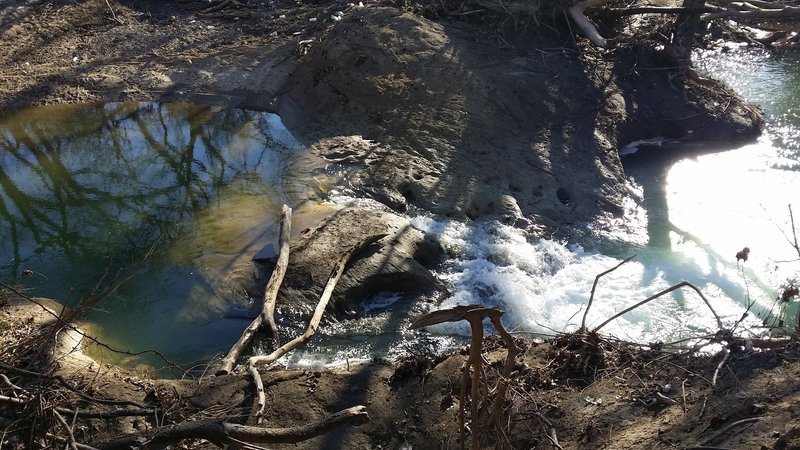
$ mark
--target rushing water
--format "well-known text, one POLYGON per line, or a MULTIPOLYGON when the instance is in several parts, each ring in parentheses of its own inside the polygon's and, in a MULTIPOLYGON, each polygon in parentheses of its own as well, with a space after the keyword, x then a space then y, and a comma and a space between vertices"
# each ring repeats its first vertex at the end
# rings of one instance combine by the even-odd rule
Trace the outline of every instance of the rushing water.
MULTIPOLYGON (((156 254, 90 318, 87 328, 113 346, 130 350, 156 348, 182 363, 224 353, 248 322, 223 318, 229 305, 245 305, 249 301, 239 282, 249 274, 251 256, 274 239, 280 203, 301 204, 317 190, 316 167, 273 114, 184 105, 113 104, 30 109, 0 120, 0 280, 24 282, 34 294, 70 301, 118 277, 154 245, 156 254)), ((684 280, 700 288, 727 326, 739 320, 750 303, 752 313, 738 328, 742 332, 764 333, 763 319, 793 318, 797 304, 782 314, 775 300, 780 286, 799 274, 798 254, 793 248, 789 209, 800 193, 800 57, 742 49, 700 56, 702 70, 724 80, 766 110, 768 121, 766 133, 757 143, 728 151, 705 150, 702 156, 684 159, 664 167, 635 157, 625 158, 631 193, 626 217, 589 224, 586 237, 570 244, 525 236, 520 230, 493 222, 456 222, 423 214, 409 215, 414 226, 439 239, 449 258, 436 274, 451 286, 452 295, 436 308, 476 302, 505 309, 504 324, 515 331, 551 334, 580 326, 595 276, 635 254, 636 258, 601 278, 586 322, 591 328, 630 305, 684 280), (738 261, 735 254, 746 246, 752 249, 746 262, 738 261)), ((288 364, 316 365, 445 348, 464 343, 465 325, 441 325, 419 334, 406 331, 409 321, 433 305, 386 293, 366 300, 361 318, 323 326, 308 347, 288 355, 288 364)), ((604 326, 603 332, 637 342, 672 341, 716 331, 716 322, 702 298, 690 289, 671 293, 604 326)), ((326 210, 296 208, 294 230, 314 221, 326 210)), ((107 352, 99 355, 109 362, 164 364, 153 358, 122 360, 107 352)), ((333 194, 334 202, 371 202, 333 194)), ((800 204, 793 210, 800 226, 800 204)), ((288 332, 302 324, 283 325, 288 332)))
MULTIPOLYGON (((301 146, 273 114, 180 104, 165 105, 125 103, 33 108, 0 120, 0 281, 25 283, 33 295, 50 297, 74 304, 78 299, 123 277, 152 247, 154 256, 92 314, 86 328, 112 346, 127 350, 158 349, 182 362, 205 358, 225 350, 241 333, 242 321, 221 319, 225 308, 249 301, 239 282, 249 276, 251 257, 273 239, 281 203, 300 204, 314 190, 315 182, 301 146)), ((296 220, 303 222, 303 208, 296 220)))
MULTIPOLYGON (((519 230, 492 222, 464 223, 421 215, 411 218, 416 227, 440 239, 450 258, 437 274, 452 286, 452 294, 440 307, 477 302, 505 310, 504 324, 515 331, 548 334, 579 328, 595 276, 616 266, 632 254, 637 257, 600 279, 586 325, 595 327, 620 310, 685 280, 700 288, 726 327, 740 321, 749 307, 750 314, 738 326, 736 332, 762 334, 782 320, 790 325, 797 312, 797 302, 787 305, 776 301, 781 287, 797 280, 800 266, 798 251, 789 243, 794 240, 788 204, 793 204, 797 227, 800 223, 800 56, 744 49, 699 55, 698 64, 710 76, 722 79, 766 111, 767 130, 757 143, 734 149, 698 148, 702 156, 682 159, 666 165, 636 156, 624 158, 632 195, 626 218, 589 224, 590 236, 572 244, 527 238, 519 230), (747 262, 737 260, 736 254, 746 246, 751 249, 747 262)), ((687 288, 668 294, 606 325, 602 331, 633 342, 675 341, 716 332, 717 322, 700 296, 687 288)), ((416 347, 418 336, 378 327, 364 334, 364 321, 337 325, 339 336, 349 336, 348 346, 333 353, 317 348, 291 357, 299 364, 319 363, 320 358, 367 357, 375 350, 373 342, 353 338, 368 333, 381 338, 397 353, 416 347)), ((465 342, 446 338, 470 332, 464 323, 431 327, 432 334, 424 344, 430 348, 441 348, 465 342)), ((376 317, 391 317, 407 305, 380 307, 376 317)), ((392 324, 406 326, 411 319, 403 316, 392 324)))

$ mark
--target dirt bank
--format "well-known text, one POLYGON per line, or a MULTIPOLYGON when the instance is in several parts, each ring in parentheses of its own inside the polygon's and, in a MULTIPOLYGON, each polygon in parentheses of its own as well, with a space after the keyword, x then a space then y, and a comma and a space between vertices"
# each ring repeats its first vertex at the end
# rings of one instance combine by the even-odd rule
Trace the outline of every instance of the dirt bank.
MULTIPOLYGON (((642 29, 621 27, 617 44, 608 52, 592 48, 559 17, 537 26, 531 19, 488 14, 448 15, 446 2, 437 7, 411 2, 370 2, 364 7, 336 1, 301 3, 277 0, 265 5, 247 1, 205 14, 206 2, 82 1, 10 1, 0 6, 0 64, 0 110, 52 103, 126 101, 184 101, 276 111, 296 135, 341 176, 341 186, 382 203, 386 211, 348 210, 296 242, 294 279, 287 280, 287 292, 315 299, 337 249, 370 233, 393 231, 372 256, 359 260, 339 289, 340 307, 388 282, 401 292, 432 282, 426 268, 437 261, 439 249, 391 212, 416 208, 460 219, 497 218, 537 234, 622 211, 624 173, 616 148, 633 140, 662 136, 677 140, 742 140, 759 133, 760 114, 714 81, 688 78, 665 66, 655 42, 632 35, 642 29)), ((492 430, 484 444, 515 448, 680 448, 696 446, 739 448, 797 448, 800 397, 796 343, 779 352, 747 353, 737 346, 721 364, 723 355, 696 357, 642 350, 607 341, 589 345, 573 338, 543 343, 519 340, 523 354, 515 364, 502 426, 492 430)), ((112 368, 60 364, 60 370, 83 396, 38 373, 43 372, 41 345, 56 336, 38 306, 16 299, 3 305, 0 332, 2 354, 4 380, 0 416, 4 448, 49 447, 68 435, 51 413, 54 407, 115 412, 120 408, 96 399, 123 399, 148 412, 112 418, 83 418, 72 430, 78 442, 101 443, 114 434, 142 432, 189 419, 225 418, 239 423, 249 420, 255 390, 245 374, 162 381, 112 368)), ((399 364, 382 362, 328 372, 265 372, 268 426, 294 426, 356 404, 366 405, 371 421, 301 443, 298 448, 455 448, 459 447, 458 404, 463 356, 411 355, 399 364)), ((506 349, 490 339, 486 354, 489 383, 496 382, 506 349)), ((650 23, 647 33, 661 32, 667 21, 650 23)), ((192 447, 209 446, 208 442, 193 440, 192 447)))

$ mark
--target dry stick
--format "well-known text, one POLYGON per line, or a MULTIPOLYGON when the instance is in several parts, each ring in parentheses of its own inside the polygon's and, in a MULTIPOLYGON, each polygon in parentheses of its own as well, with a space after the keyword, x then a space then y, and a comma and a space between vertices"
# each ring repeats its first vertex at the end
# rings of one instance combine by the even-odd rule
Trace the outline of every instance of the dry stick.
POLYGON ((274 340, 276 347, 280 345, 280 340, 276 323, 275 324, 274 313, 278 292, 288 266, 289 256, 289 246, 291 231, 291 221, 292 209, 286 205, 283 204, 280 227, 280 244, 278 258, 273 273, 269 280, 265 291, 261 316, 262 322, 268 326, 274 340))
POLYGON ((265 400, 260 376, 255 368, 259 365, 271 364, 290 351, 308 341, 318 327, 327 305, 340 278, 343 274, 347 263, 355 256, 363 251, 371 245, 386 236, 388 234, 380 234, 367 237, 352 247, 342 256, 334 268, 321 296, 313 315, 305 332, 301 335, 274 350, 271 354, 264 356, 253 356, 248 360, 249 370, 254 379, 257 389, 260 387, 258 403, 260 406, 257 413, 259 420, 263 415, 265 400))
POLYGON ((480 377, 483 369, 482 364, 483 319, 488 316, 509 347, 506 361, 497 388, 497 393, 492 406, 488 425, 495 424, 503 403, 509 377, 514 364, 514 360, 519 350, 516 346, 513 337, 505 329, 499 319, 503 311, 491 308, 485 308, 479 305, 461 305, 448 309, 435 311, 427 314, 414 321, 408 328, 416 329, 440 323, 467 320, 471 328, 471 339, 468 358, 463 367, 461 389, 459 401, 459 417, 461 448, 465 448, 466 441, 465 436, 466 430, 465 407, 470 368, 473 370, 471 389, 471 428, 472 436, 471 440, 473 449, 479 448, 481 427, 478 422, 478 396, 480 377))
POLYGON ((291 226, 291 208, 283 204, 279 239, 280 243, 278 259, 266 287, 262 309, 262 313, 254 319, 244 331, 237 342, 232 346, 228 353, 223 359, 220 369, 215 373, 218 376, 230 373, 239 355, 249 346, 255 335, 264 323, 268 323, 274 339, 278 342, 277 328, 274 319, 274 309, 278 291, 285 275, 288 264, 289 252, 289 241, 291 226))
POLYGON ((688 379, 684 379, 682 383, 682 389, 683 407, 683 411, 685 415, 687 412, 687 404, 685 388, 685 384, 688 379))
POLYGON ((709 444, 716 440, 724 434, 733 428, 737 426, 745 424, 759 421, 762 417, 751 417, 734 422, 728 425, 720 430, 712 436, 705 441, 703 445, 709 444))
MULTIPOLYGON (((480 428, 478 414, 478 398, 480 377, 481 373, 482 357, 483 329, 482 316, 478 316, 469 321, 471 328, 471 339, 469 357, 465 369, 463 373, 468 374, 470 365, 473 369, 472 371, 471 390, 471 426, 472 432, 471 441, 473 450, 477 450, 480 448, 479 441, 480 428)), ((463 413, 465 402, 463 398, 461 400, 461 412, 463 413)), ((464 442, 462 438, 462 449, 464 446, 464 442)))
POLYGON ((723 356, 720 362, 717 366, 713 374, 711 382, 713 388, 714 386, 715 388, 718 377, 720 371, 723 366, 729 357, 730 353, 729 349, 726 348, 722 350, 723 356))
POLYGON ((636 257, 635 253, 615 266, 601 273, 596 276, 590 293, 590 297, 588 301, 586 309, 583 316, 580 331, 586 331, 586 319, 592 304, 596 288, 600 278, 613 271, 617 269, 624 264, 636 257))
POLYGON ((68 425, 64 418, 58 412, 54 410, 53 413, 58 422, 64 427, 67 433, 68 437, 68 444, 72 450, 78 450, 78 449, 72 428, 68 425))
POLYGON ((720 331, 723 327, 723 326, 720 318, 709 302, 699 289, 691 283, 687 281, 682 281, 658 293, 653 295, 630 307, 614 315, 592 330, 593 333, 597 333, 602 328, 610 322, 631 311, 657 298, 682 287, 689 287, 696 291, 704 301, 714 315, 720 331))
POLYGON ((366 423, 369 419, 365 406, 355 406, 337 412, 314 422, 302 426, 282 428, 264 428, 230 423, 217 419, 210 419, 194 421, 185 421, 178 424, 161 428, 154 433, 150 431, 139 433, 126 434, 110 440, 93 444, 100 450, 120 449, 134 447, 151 446, 157 444, 176 442, 186 439, 205 439, 214 443, 229 443, 233 441, 241 441, 255 443, 297 443, 325 433, 342 425, 366 423))

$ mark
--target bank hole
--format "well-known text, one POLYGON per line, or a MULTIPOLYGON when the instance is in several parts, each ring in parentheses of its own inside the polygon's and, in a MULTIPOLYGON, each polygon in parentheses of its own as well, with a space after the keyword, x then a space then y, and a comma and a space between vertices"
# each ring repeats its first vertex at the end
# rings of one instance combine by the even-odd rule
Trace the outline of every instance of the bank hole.
POLYGON ((571 200, 571 195, 565 188, 561 187, 556 190, 556 195, 560 202, 566 205, 570 204, 571 200))

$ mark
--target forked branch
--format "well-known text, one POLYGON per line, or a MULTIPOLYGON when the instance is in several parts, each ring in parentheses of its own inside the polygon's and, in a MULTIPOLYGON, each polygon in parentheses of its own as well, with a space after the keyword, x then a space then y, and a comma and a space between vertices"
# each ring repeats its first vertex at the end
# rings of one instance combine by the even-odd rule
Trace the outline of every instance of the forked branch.
POLYGON ((586 309, 583 316, 580 330, 585 332, 586 328, 586 319, 593 302, 593 298, 595 293, 596 288, 600 278, 605 275, 612 272, 617 269, 624 264, 636 257, 636 255, 632 255, 615 266, 601 273, 596 276, 591 290, 590 297, 588 301, 586 309))

